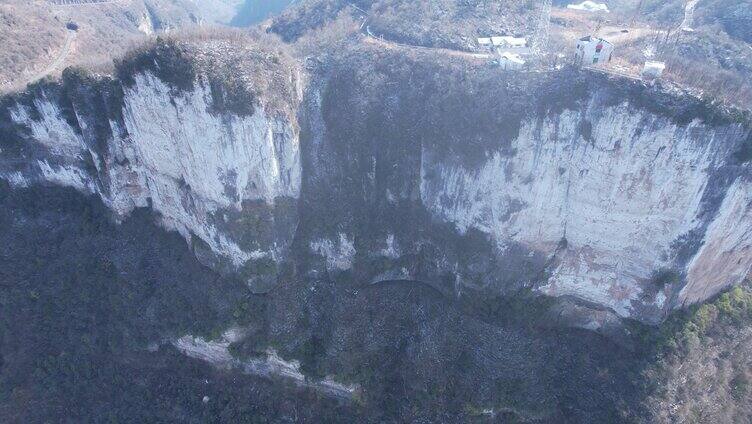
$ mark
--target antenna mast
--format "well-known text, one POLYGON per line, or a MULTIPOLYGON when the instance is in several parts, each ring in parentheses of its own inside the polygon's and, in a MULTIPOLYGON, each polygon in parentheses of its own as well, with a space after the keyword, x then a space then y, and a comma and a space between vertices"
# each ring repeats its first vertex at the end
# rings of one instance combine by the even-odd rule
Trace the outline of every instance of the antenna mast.
POLYGON ((641 13, 644 1, 645 0, 640 0, 638 4, 634 14, 631 21, 630 26, 634 28, 636 21, 641 13))
POLYGON ((536 55, 541 55, 547 48, 549 40, 550 19, 552 7, 552 0, 544 0, 541 4, 541 11, 536 24, 535 32, 533 35, 532 53, 536 55))

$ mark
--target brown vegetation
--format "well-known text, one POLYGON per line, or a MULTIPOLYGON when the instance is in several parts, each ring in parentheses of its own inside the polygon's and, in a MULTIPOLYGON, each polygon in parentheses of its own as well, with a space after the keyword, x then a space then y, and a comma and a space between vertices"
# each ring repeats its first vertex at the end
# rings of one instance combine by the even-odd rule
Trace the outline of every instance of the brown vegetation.
POLYGON ((618 47, 619 59, 638 70, 645 60, 658 60, 666 63, 667 67, 663 78, 691 90, 699 96, 713 98, 739 108, 748 109, 752 103, 752 86, 749 82, 752 78, 752 48, 737 40, 732 39, 724 33, 712 34, 700 30, 693 32, 676 31, 672 33, 655 32, 629 41, 618 47))
MULTIPOLYGON (((621 73, 626 73, 638 77, 645 61, 654 60, 666 63, 666 71, 660 80, 688 90, 697 96, 742 109, 749 109, 752 99, 752 48, 742 41, 732 38, 723 31, 712 31, 706 27, 701 27, 692 32, 678 30, 679 23, 667 18, 662 20, 653 15, 654 22, 639 21, 632 23, 635 9, 628 13, 629 8, 623 7, 623 13, 612 13, 607 21, 595 14, 558 9, 554 11, 552 22, 552 51, 571 52, 578 36, 594 33, 610 41, 615 45, 614 60, 606 67, 621 73)), ((651 7, 651 2, 646 2, 643 12, 651 7)))
POLYGON ((202 27, 153 38, 132 49, 122 58, 115 61, 116 74, 126 85, 132 83, 132 78, 135 73, 147 70, 175 88, 186 90, 192 89, 195 83, 208 84, 214 97, 215 107, 232 110, 238 114, 252 114, 255 106, 262 105, 269 112, 283 113, 288 116, 294 114, 293 107, 300 101, 296 86, 300 81, 301 75, 297 62, 289 54, 288 47, 279 41, 275 36, 256 31, 252 33, 235 29, 215 27, 202 27))
POLYGON ((344 12, 370 27, 373 32, 391 40, 420 46, 453 48, 463 50, 474 50, 478 48, 476 37, 503 34, 530 34, 535 24, 539 9, 533 0, 517 1, 468 0, 464 1, 449 0, 429 1, 381 0, 375 1, 311 0, 289 9, 274 21, 271 30, 279 34, 287 41, 297 40, 308 32, 328 25, 344 12))
POLYGON ((19 79, 29 76, 43 68, 47 62, 51 62, 58 50, 62 48, 65 37, 64 23, 59 22, 52 14, 37 13, 37 6, 32 2, 11 1, 0 3, 0 59, 0 88, 6 86, 19 79))
POLYGON ((642 377, 653 393, 647 399, 646 405, 652 417, 651 422, 662 423, 688 422, 693 423, 749 423, 752 418, 752 357, 749 353, 752 349, 752 292, 749 285, 732 289, 715 300, 684 313, 679 313, 661 328, 663 337, 658 339, 658 346, 665 351, 655 364, 647 369, 642 377))
MULTIPOLYGON (((96 69, 132 48, 152 33, 198 25, 203 15, 197 4, 189 0, 124 0, 119 2, 76 6, 56 6, 44 0, 0 0, 0 88, 20 88, 31 76, 47 67, 56 57, 64 43, 66 34, 66 23, 75 23, 77 27, 77 36, 63 65, 55 71, 60 73, 65 66, 79 66, 96 69)), ((221 3, 226 0, 214 0, 221 3)))

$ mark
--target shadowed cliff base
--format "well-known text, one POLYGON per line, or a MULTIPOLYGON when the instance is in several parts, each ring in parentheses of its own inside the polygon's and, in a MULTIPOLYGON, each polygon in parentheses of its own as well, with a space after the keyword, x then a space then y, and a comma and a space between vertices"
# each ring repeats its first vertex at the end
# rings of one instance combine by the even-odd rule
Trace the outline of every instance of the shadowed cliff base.
POLYGON ((733 419, 748 417, 750 360, 743 352, 749 348, 752 296, 741 288, 707 305, 673 315, 667 324, 656 329, 636 325, 630 329, 636 348, 631 351, 589 331, 539 327, 535 318, 549 307, 538 298, 522 296, 457 305, 432 288, 405 280, 363 285, 355 281, 290 280, 264 296, 252 295, 243 285, 220 277, 198 264, 178 234, 156 229, 146 211, 139 211, 120 225, 112 223, 109 212, 97 201, 70 190, 38 187, 12 191, 0 186, 2 301, 5 317, 0 326, 0 389, 3 393, 0 415, 7 422, 33 422, 76 418, 82 421, 141 419, 189 422, 237 422, 252 417, 280 421, 374 422, 423 420, 449 422, 532 422, 536 423, 667 422, 673 417, 702 414, 733 419), (284 379, 245 376, 234 370, 217 370, 198 360, 189 360, 168 346, 154 352, 150 344, 189 333, 210 340, 233 324, 248 329, 245 337, 230 347, 237 358, 255 357, 271 346, 286 360, 300 360, 302 373, 315 381, 327 375, 339 382, 360 384, 361 392, 354 401, 344 401, 294 386, 284 379), (711 397, 692 398, 690 392, 705 389, 695 384, 712 377, 716 381, 711 397), (704 358, 725 358, 733 373, 700 365, 704 358), (672 389, 684 375, 692 382, 683 393, 672 389), (677 413, 669 403, 678 396, 683 406, 677 413), (724 402, 723 410, 709 408, 711 400, 724 402))

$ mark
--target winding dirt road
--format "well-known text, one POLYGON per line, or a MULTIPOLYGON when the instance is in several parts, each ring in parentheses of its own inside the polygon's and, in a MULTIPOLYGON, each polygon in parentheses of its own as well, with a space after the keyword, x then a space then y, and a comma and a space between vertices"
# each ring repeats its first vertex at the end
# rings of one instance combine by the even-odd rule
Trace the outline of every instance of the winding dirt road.
POLYGON ((122 0, 49 0, 52 5, 57 6, 78 6, 93 5, 113 3, 117 3, 122 0))
POLYGON ((432 52, 443 55, 461 57, 466 59, 483 60, 492 59, 494 56, 490 54, 469 52, 444 48, 430 47, 416 45, 406 44, 388 40, 371 32, 370 28, 366 26, 363 32, 365 42, 378 45, 384 48, 408 49, 432 52))
POLYGON ((67 30, 66 38, 63 46, 57 57, 43 70, 28 79, 24 84, 27 85, 38 81, 54 72, 62 66, 70 53, 71 48, 78 32, 71 30, 67 30))

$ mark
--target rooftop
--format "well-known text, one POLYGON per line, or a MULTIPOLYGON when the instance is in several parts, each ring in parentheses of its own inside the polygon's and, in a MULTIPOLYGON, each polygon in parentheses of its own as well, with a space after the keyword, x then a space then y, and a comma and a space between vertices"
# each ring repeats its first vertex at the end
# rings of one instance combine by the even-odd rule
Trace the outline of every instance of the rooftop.
POLYGON ((584 37, 580 38, 580 41, 589 42, 601 42, 609 44, 612 44, 606 40, 602 38, 590 35, 584 37))
POLYGON ((527 45, 527 41, 525 37, 502 36, 493 36, 491 37, 483 37, 477 39, 478 44, 486 46, 490 45, 497 46, 520 47, 524 47, 527 45))

